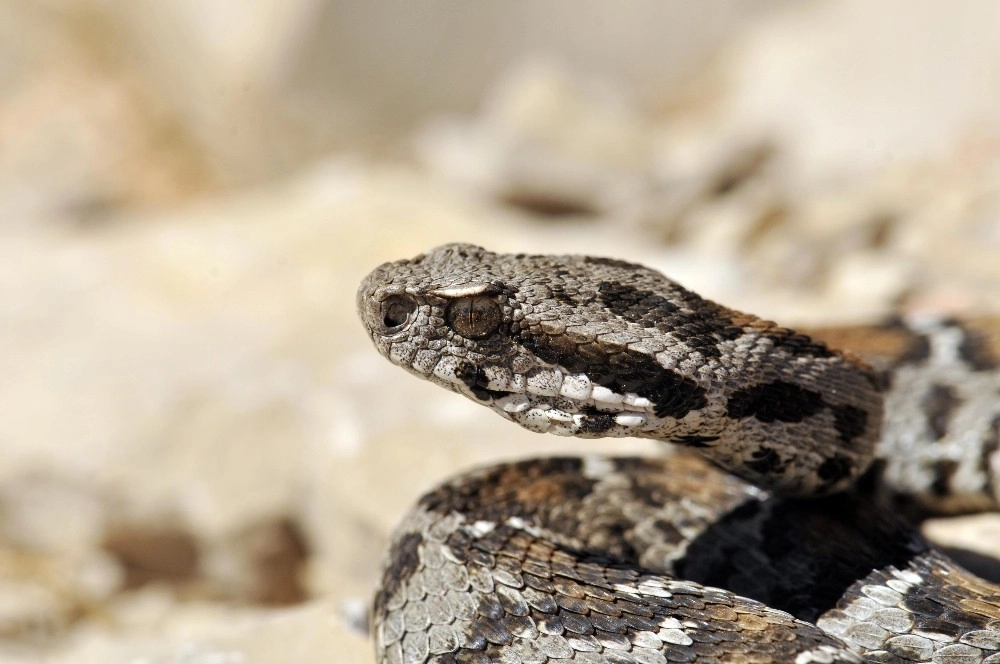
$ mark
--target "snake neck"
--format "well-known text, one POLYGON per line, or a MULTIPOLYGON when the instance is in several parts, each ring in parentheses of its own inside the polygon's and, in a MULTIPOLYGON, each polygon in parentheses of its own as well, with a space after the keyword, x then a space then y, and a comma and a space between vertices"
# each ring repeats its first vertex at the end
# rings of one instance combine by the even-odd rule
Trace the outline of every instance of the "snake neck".
POLYGON ((875 367, 884 386, 886 414, 876 452, 877 460, 872 469, 873 481, 883 500, 914 516, 963 513, 997 509, 1000 492, 1000 323, 997 319, 954 319, 923 315, 894 319, 878 325, 810 330, 809 334, 836 346, 851 349, 875 367))

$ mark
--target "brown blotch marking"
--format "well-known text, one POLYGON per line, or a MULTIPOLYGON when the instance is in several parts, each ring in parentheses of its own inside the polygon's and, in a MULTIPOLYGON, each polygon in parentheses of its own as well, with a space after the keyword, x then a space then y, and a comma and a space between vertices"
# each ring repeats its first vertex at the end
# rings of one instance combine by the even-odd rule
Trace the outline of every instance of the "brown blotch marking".
POLYGON ((850 459, 839 455, 836 455, 825 460, 817 469, 817 475, 827 486, 831 486, 850 476, 853 472, 854 466, 850 459))
POLYGON ((563 505, 568 501, 578 501, 591 493, 596 482, 582 476, 574 477, 550 478, 545 477, 539 478, 518 488, 514 494, 514 499, 519 503, 527 505, 563 505))
POLYGON ((721 354, 720 343, 736 339, 743 333, 742 329, 731 322, 728 317, 721 315, 723 309, 674 284, 668 296, 617 282, 603 281, 598 284, 598 294, 603 304, 614 314, 632 323, 673 335, 694 351, 700 352, 704 357, 720 358, 721 354))
POLYGON ((649 481, 645 478, 632 478, 631 487, 631 494, 634 499, 640 503, 652 507, 661 507, 668 501, 680 496, 675 496, 673 492, 667 491, 662 483, 654 481, 649 481))
POLYGON ((951 386, 934 384, 924 397, 921 403, 923 412, 926 414, 928 426, 934 435, 936 440, 940 440, 946 435, 951 418, 955 410, 961 403, 951 386))
POLYGON ((819 412, 825 406, 821 395, 814 391, 805 389, 781 380, 763 384, 751 386, 737 391, 730 395, 727 404, 727 412, 729 416, 738 419, 752 416, 762 422, 799 422, 819 412))
POLYGON ((911 345, 897 358, 896 365, 917 364, 924 362, 930 357, 931 352, 930 341, 926 336, 914 334, 911 338, 911 345))
POLYGON ((834 425, 842 441, 847 444, 851 443, 865 432, 868 424, 868 413, 862 409, 849 405, 831 406, 834 417, 834 425))
MULTIPOLYGON (((651 475, 661 478, 665 475, 664 458, 634 457, 614 457, 610 459, 616 472, 635 477, 645 477, 651 475)), ((684 469, 686 475, 704 474, 706 462, 700 456, 685 456, 670 459, 671 467, 676 466, 684 469)))
POLYGON ((998 357, 998 346, 1000 346, 1000 330, 990 328, 982 324, 978 325, 974 322, 964 325, 957 325, 962 329, 963 337, 958 349, 959 355, 969 366, 974 371, 989 371, 997 368, 1000 364, 998 357))
POLYGON ((582 475, 583 465, 579 458, 557 458, 503 466, 494 487, 486 486, 487 491, 496 491, 495 495, 483 494, 482 499, 493 504, 503 503, 516 505, 518 510, 512 513, 538 513, 539 507, 562 506, 568 501, 578 501, 591 494, 596 481, 582 475))
POLYGON ((592 382, 605 387, 619 394, 633 392, 648 399, 655 404, 654 412, 660 417, 682 418, 690 412, 704 407, 707 403, 706 391, 693 380, 658 364, 653 358, 620 345, 595 343, 578 344, 570 334, 555 335, 535 334, 526 329, 517 337, 524 348, 534 353, 543 360, 564 368, 569 372, 586 374, 592 382))
POLYGON ((408 533, 392 544, 389 554, 389 563, 384 572, 381 586, 374 600, 373 611, 377 620, 385 617, 385 604, 396 593, 400 586, 408 580, 417 569, 419 565, 419 549, 423 542, 423 536, 418 533, 408 533))
POLYGON ((614 520, 602 520, 599 526, 588 535, 588 544, 592 546, 596 544, 601 551, 601 555, 607 555, 622 564, 635 565, 639 563, 640 552, 628 541, 635 524, 626 519, 619 518, 614 520))
POLYGON ((928 552, 921 561, 923 583, 909 588, 901 605, 912 613, 914 631, 939 633, 956 639, 960 636, 974 631, 988 629, 994 624, 997 605, 995 598, 995 589, 981 579, 947 561, 940 560, 938 552, 928 552), (937 597, 952 598, 950 603, 965 611, 951 611, 939 601, 935 601, 937 597))
POLYGON ((912 364, 924 363, 931 356, 931 346, 929 337, 914 330, 902 318, 894 317, 877 327, 865 328, 849 328, 848 332, 853 337, 845 342, 846 346, 872 361, 891 368, 912 364))
POLYGON ((805 356, 817 358, 828 358, 837 355, 823 343, 815 341, 807 336, 782 327, 777 327, 763 333, 764 337, 771 340, 775 348, 783 349, 796 356, 805 356))

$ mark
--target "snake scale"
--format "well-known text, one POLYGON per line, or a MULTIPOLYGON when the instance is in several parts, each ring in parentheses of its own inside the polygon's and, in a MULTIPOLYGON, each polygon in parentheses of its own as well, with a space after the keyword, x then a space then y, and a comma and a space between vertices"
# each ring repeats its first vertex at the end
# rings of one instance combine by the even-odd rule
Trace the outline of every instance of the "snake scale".
POLYGON ((364 279, 357 294, 358 311, 380 354, 412 373, 472 399, 532 431, 584 437, 637 436, 672 442, 687 450, 657 458, 592 456, 544 458, 479 468, 449 480, 424 495, 395 532, 371 612, 376 654, 379 663, 708 662, 873 662, 1000 663, 1000 589, 961 568, 909 527, 901 512, 961 512, 995 508, 1000 489, 1000 336, 993 324, 919 318, 872 327, 799 333, 707 301, 652 269, 618 260, 586 256, 503 255, 465 244, 450 244, 408 260, 382 264, 364 279))

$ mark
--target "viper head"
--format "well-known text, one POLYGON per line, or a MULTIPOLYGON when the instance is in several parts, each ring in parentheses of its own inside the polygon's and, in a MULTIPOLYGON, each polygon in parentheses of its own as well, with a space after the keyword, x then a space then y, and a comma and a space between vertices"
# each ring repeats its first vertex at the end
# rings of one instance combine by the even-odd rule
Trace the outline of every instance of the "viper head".
POLYGON ((487 401, 507 395, 513 365, 527 370, 538 363, 527 353, 518 354, 511 340, 511 331, 517 329, 517 303, 512 301, 512 292, 484 259, 493 255, 473 245, 451 244, 414 258, 385 264, 377 268, 364 279, 357 293, 358 311, 370 336, 380 352, 392 362, 426 379, 481 401, 487 401))
POLYGON ((672 339, 659 334, 660 342, 634 343, 640 326, 616 314, 607 303, 622 296, 624 282, 657 280, 660 286, 675 286, 660 274, 637 265, 606 259, 495 254, 473 245, 450 244, 412 259, 383 264, 365 278, 358 292, 358 310, 368 332, 380 352, 392 362, 428 380, 465 395, 532 430, 592 437, 638 435, 651 428, 653 415, 662 430, 663 418, 681 419, 708 402, 705 389, 694 380, 660 366, 652 355, 671 346, 672 339))

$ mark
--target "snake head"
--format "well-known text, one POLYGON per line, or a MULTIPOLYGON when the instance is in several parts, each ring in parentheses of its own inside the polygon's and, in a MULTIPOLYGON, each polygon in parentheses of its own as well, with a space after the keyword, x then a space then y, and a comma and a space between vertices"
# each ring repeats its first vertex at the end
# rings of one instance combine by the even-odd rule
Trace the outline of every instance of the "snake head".
MULTIPOLYGON (((601 346, 579 342, 595 341, 599 330, 587 331, 596 324, 608 333, 615 324, 599 311, 588 312, 555 284, 541 279, 533 262, 547 257, 498 255, 472 245, 451 243, 412 259, 383 264, 366 277, 359 288, 357 300, 360 317, 379 351, 393 363, 425 379, 466 396, 530 430, 585 437, 641 435, 653 402, 635 392, 641 378, 634 368, 619 363, 619 375, 629 371, 631 378, 603 385, 593 383, 586 370, 595 376, 609 371, 597 368, 601 346), (579 366, 581 357, 588 357, 589 367, 579 366)), ((572 273, 557 269, 556 280, 574 281, 572 273)), ((702 403, 701 390, 692 384, 698 403, 702 403)))
POLYGON ((448 244, 416 257, 379 266, 363 280, 357 295, 358 311, 379 352, 396 365, 484 405, 529 430, 590 438, 632 436, 651 438, 692 446, 732 472, 767 487, 798 495, 826 493, 846 487, 869 463, 881 420, 881 395, 868 367, 802 335, 705 300, 656 271, 619 260, 586 256, 550 256, 495 254, 470 244, 448 244))
POLYGON ((369 335, 382 355, 395 364, 425 379, 488 405, 511 394, 514 366, 524 373, 540 364, 530 353, 518 351, 510 341, 510 335, 521 315, 510 288, 490 268, 488 259, 492 254, 472 245, 450 244, 408 260, 397 261, 379 266, 363 280, 357 295, 358 311, 369 335))

